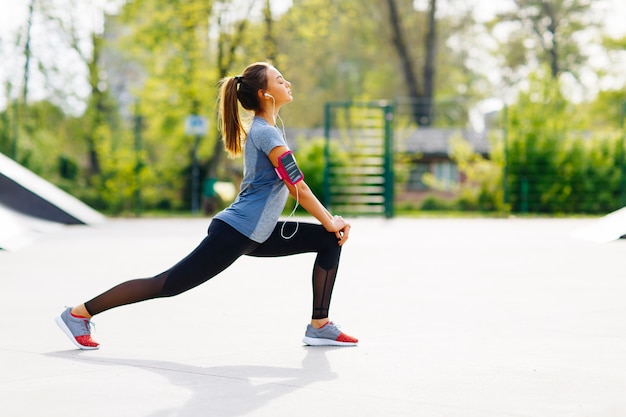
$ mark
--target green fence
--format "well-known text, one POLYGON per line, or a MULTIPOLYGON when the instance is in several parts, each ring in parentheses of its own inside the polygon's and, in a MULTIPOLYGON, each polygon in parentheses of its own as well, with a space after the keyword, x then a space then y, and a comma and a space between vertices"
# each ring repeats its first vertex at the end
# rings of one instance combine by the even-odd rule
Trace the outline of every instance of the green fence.
POLYGON ((503 156, 503 173, 502 177, 503 197, 505 205, 510 212, 517 213, 576 214, 605 214, 626 206, 626 133, 624 122, 626 111, 626 103, 621 108, 621 128, 600 132, 551 131, 549 125, 538 129, 525 130, 522 126, 511 127, 507 120, 506 109, 504 113, 503 156))

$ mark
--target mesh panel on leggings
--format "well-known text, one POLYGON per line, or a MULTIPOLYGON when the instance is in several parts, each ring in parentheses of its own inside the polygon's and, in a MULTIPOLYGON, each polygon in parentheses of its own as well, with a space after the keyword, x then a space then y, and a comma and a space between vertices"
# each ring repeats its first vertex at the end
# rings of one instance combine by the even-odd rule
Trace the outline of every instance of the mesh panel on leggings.
POLYGON ((313 308, 312 319, 322 319, 328 317, 331 298, 336 276, 337 268, 328 270, 322 268, 316 263, 314 267, 312 280, 313 286, 313 308))
POLYGON ((168 275, 168 271, 151 278, 136 279, 124 282, 114 287, 91 300, 85 303, 86 309, 92 316, 112 308, 150 299, 155 298, 159 295, 168 275))

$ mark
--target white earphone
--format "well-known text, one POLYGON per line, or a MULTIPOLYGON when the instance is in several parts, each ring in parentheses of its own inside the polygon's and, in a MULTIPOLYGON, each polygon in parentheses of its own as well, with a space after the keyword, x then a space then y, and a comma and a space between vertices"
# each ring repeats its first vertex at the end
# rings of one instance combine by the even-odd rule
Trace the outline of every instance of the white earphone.
MULTIPOLYGON (((284 229, 286 222, 283 222, 281 229, 281 236, 285 239, 291 239, 297 232, 299 228, 299 222, 296 221, 296 226, 294 231, 290 236, 285 236, 284 229)), ((293 216, 299 204, 299 193, 297 184, 295 184, 296 194, 296 203, 289 217, 293 216)), ((282 123, 282 119, 280 119, 280 115, 276 114, 273 121, 275 121, 276 116, 281 120, 282 128, 283 138, 287 138, 286 137, 284 126, 284 123, 282 123)), ((273 104, 275 107, 275 98, 270 94, 266 92, 264 96, 271 98, 273 100, 273 104)))

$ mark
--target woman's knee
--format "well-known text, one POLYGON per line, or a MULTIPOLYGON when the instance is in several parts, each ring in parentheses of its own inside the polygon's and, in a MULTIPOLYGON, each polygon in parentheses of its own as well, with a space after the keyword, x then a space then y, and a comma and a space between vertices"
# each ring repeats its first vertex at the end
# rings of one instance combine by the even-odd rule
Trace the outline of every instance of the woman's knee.
POLYGON ((318 252, 318 258, 317 264, 321 267, 327 270, 336 269, 338 265, 341 253, 341 247, 338 243, 334 233, 330 233, 324 240, 324 244, 323 249, 318 252))

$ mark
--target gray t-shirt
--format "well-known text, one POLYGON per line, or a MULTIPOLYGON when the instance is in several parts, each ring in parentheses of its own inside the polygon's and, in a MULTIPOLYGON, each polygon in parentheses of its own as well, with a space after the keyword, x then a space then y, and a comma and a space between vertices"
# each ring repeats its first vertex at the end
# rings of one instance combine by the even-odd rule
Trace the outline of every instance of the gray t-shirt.
POLYGON ((225 222, 255 242, 262 243, 270 236, 284 208, 289 195, 289 191, 277 174, 268 156, 271 150, 278 146, 287 146, 279 130, 260 117, 255 117, 248 132, 244 148, 244 174, 239 194, 233 203, 214 217, 225 222))

